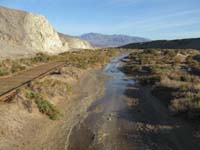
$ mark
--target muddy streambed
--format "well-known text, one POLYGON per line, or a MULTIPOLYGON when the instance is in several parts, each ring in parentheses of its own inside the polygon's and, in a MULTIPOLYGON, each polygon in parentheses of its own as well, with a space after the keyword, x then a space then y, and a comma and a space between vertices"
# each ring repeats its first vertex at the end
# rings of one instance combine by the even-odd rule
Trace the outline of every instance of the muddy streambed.
POLYGON ((120 61, 128 55, 125 54, 112 60, 101 73, 103 76, 107 76, 108 78, 104 85, 105 87, 105 94, 100 98, 95 100, 87 110, 88 114, 86 118, 80 122, 73 128, 69 138, 67 149, 72 150, 132 150, 136 149, 147 150, 151 149, 154 150, 198 150, 197 146, 193 137, 193 129, 191 129, 189 125, 176 118, 172 118, 169 114, 168 110, 156 99, 152 96, 148 88, 139 88, 133 78, 124 74, 119 68, 121 65, 125 65, 120 61))
POLYGON ((113 59, 102 71, 96 70, 92 70, 82 76, 80 80, 74 87, 74 96, 61 102, 63 110, 63 119, 51 122, 48 118, 37 113, 28 114, 27 111, 17 107, 17 104, 13 106, 14 108, 9 111, 2 111, 7 113, 6 118, 8 124, 13 126, 16 124, 17 130, 12 129, 11 136, 6 137, 4 132, 0 137, 0 150, 65 150, 200 150, 200 133, 197 134, 191 125, 177 117, 172 117, 161 101, 152 96, 149 87, 143 87, 139 86, 134 77, 124 74, 119 68, 125 64, 121 60, 129 54, 124 54, 113 59), (10 113, 14 119, 15 117, 14 124, 10 124, 10 113), (27 119, 26 124, 20 121, 27 119), (13 113, 13 109, 18 113, 13 113), (17 120, 18 116, 22 117, 17 120))

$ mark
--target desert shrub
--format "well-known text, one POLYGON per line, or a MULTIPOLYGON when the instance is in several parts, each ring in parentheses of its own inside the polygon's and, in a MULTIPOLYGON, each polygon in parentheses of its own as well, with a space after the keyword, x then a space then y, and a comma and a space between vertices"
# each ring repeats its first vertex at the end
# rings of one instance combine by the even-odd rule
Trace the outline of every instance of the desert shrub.
POLYGON ((0 76, 4 76, 9 74, 9 72, 4 70, 0 70, 0 76))
POLYGON ((30 99, 39 99, 41 96, 39 93, 31 91, 29 91, 26 93, 26 97, 30 99))
POLYGON ((173 56, 174 58, 177 54, 178 53, 174 50, 167 50, 166 52, 165 50, 165 55, 167 55, 172 58, 173 56))
POLYGON ((14 73, 22 71, 26 69, 26 67, 21 65, 17 63, 14 63, 11 68, 11 73, 14 73))
POLYGON ((139 73, 137 72, 141 70, 141 66, 137 65, 126 65, 122 67, 121 70, 126 73, 128 74, 132 74, 137 73, 139 73))
POLYGON ((174 98, 176 99, 171 100, 171 102, 169 106, 169 109, 173 112, 175 113, 186 112, 188 111, 191 105, 191 100, 189 100, 185 98, 174 98))
POLYGON ((153 49, 146 49, 145 48, 144 53, 149 54, 157 54, 159 50, 153 49))
POLYGON ((61 114, 59 110, 52 104, 48 101, 42 98, 38 99, 35 101, 37 105, 40 112, 49 116, 50 119, 55 120, 59 118, 61 114))
POLYGON ((191 91, 191 87, 187 85, 181 85, 178 89, 179 92, 187 92, 191 91))
POLYGON ((148 65, 156 62, 157 59, 155 55, 153 54, 149 54, 141 53, 143 54, 139 54, 138 57, 138 62, 142 65, 148 65))
POLYGON ((150 66, 150 73, 153 74, 165 74, 171 72, 172 68, 173 67, 167 66, 157 65, 154 65, 150 66))
POLYGON ((31 61, 38 62, 48 62, 50 60, 50 56, 46 54, 42 53, 37 53, 35 57, 31 59, 33 60, 31 61))
POLYGON ((85 69, 89 67, 91 67, 97 64, 102 64, 102 65, 109 61, 111 57, 112 57, 117 54, 116 53, 116 52, 112 50, 105 51, 99 50, 100 51, 85 50, 85 51, 78 53, 74 53, 74 54, 72 53, 69 58, 68 58, 71 63, 76 67, 85 69))
POLYGON ((40 112, 47 115, 47 117, 48 115, 50 119, 54 120, 59 119, 60 115, 61 117, 61 112, 52 104, 47 100, 45 99, 44 98, 41 94, 33 91, 27 91, 26 96, 28 98, 35 101, 40 112))
POLYGON ((174 58, 174 63, 177 63, 178 64, 182 62, 182 58, 177 56, 177 57, 174 58))
POLYGON ((151 74, 155 74, 159 72, 161 72, 160 66, 159 68, 157 65, 152 65, 154 66, 150 66, 150 72, 151 74))
POLYGON ((198 61, 193 59, 192 55, 191 57, 190 55, 188 58, 187 56, 186 63, 191 67, 199 67, 200 65, 198 61))
POLYGON ((187 82, 191 82, 192 80, 192 78, 188 75, 184 75, 180 76, 180 81, 187 82))
MULTIPOLYGON (((69 65, 80 68, 85 69, 89 68, 87 67, 92 67, 95 65, 99 64, 103 65, 109 61, 111 57, 116 56, 119 52, 119 50, 113 49, 109 49, 107 50, 86 50, 75 52, 67 52, 57 55, 53 55, 51 56, 47 54, 41 53, 37 53, 34 57, 28 58, 23 58, 15 60, 7 59, 4 60, 0 62, 0 70, 7 70, 8 74, 15 73, 31 68, 42 63, 46 63, 54 61, 66 61, 66 64, 69 65)), ((5 75, 7 74, 1 73, 2 74, 1 76, 5 75)))
POLYGON ((161 77, 159 76, 147 76, 139 78, 140 83, 143 85, 154 85, 156 83, 161 81, 161 77))

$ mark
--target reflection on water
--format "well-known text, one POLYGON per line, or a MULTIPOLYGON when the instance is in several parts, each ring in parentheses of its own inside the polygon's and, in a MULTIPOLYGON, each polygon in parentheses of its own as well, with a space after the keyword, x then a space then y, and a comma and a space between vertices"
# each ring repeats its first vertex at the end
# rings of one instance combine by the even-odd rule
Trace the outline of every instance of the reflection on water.
POLYGON ((123 75, 125 74, 118 69, 119 66, 122 62, 119 61, 128 56, 128 53, 124 53, 126 54, 122 54, 122 55, 111 60, 111 62, 107 64, 107 65, 103 71, 103 73, 107 75, 114 76, 114 74, 118 74, 122 76, 123 75))

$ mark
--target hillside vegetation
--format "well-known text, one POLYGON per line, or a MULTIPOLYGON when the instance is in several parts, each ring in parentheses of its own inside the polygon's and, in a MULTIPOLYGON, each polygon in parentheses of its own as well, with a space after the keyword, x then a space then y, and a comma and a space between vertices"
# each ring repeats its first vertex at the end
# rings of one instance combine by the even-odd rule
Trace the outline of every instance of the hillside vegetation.
POLYGON ((57 61, 65 61, 67 65, 85 69, 96 65, 102 65, 110 59, 110 57, 115 56, 118 51, 114 49, 109 49, 111 50, 95 50, 97 51, 89 50, 84 50, 76 52, 68 52, 62 53, 58 55, 50 55, 43 53, 37 53, 36 56, 32 57, 17 59, 13 60, 11 59, 7 59, 0 61, 0 77, 3 76, 12 75, 12 74, 21 72, 29 69, 35 66, 50 62, 57 61))

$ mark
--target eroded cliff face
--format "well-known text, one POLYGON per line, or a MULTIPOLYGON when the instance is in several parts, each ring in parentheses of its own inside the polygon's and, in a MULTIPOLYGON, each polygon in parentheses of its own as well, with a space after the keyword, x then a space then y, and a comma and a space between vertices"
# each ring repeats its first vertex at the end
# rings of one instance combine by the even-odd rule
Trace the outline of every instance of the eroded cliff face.
POLYGON ((78 49, 76 50, 85 49, 89 49, 93 48, 89 42, 70 36, 63 34, 58 33, 44 16, 39 15, 23 11, 15 10, 3 7, 0 7, 0 59, 9 57, 13 58, 22 57, 27 57, 35 54, 40 52, 52 54, 56 54, 71 50, 78 49))
POLYGON ((69 50, 69 49, 68 45, 63 46, 62 42, 60 39, 58 34, 45 17, 43 16, 21 11, 10 9, 4 7, 0 7, 0 48, 1 48, 0 52, 1 56, 14 55, 19 55, 35 53, 40 52, 45 52, 49 53, 54 54, 62 52, 69 50))
POLYGON ((60 33, 59 34, 60 38, 64 44, 65 43, 69 45, 67 46, 71 49, 80 49, 78 50, 83 49, 93 49, 93 46, 88 42, 84 40, 82 40, 78 38, 67 35, 60 33))
POLYGON ((63 46, 61 41, 57 33, 53 27, 51 25, 45 18, 45 17, 38 15, 36 15, 29 13, 25 16, 24 21, 23 27, 24 29, 25 37, 23 43, 24 45, 28 47, 35 48, 43 50, 50 50, 50 52, 54 52, 55 49, 58 49, 62 47, 63 46))

